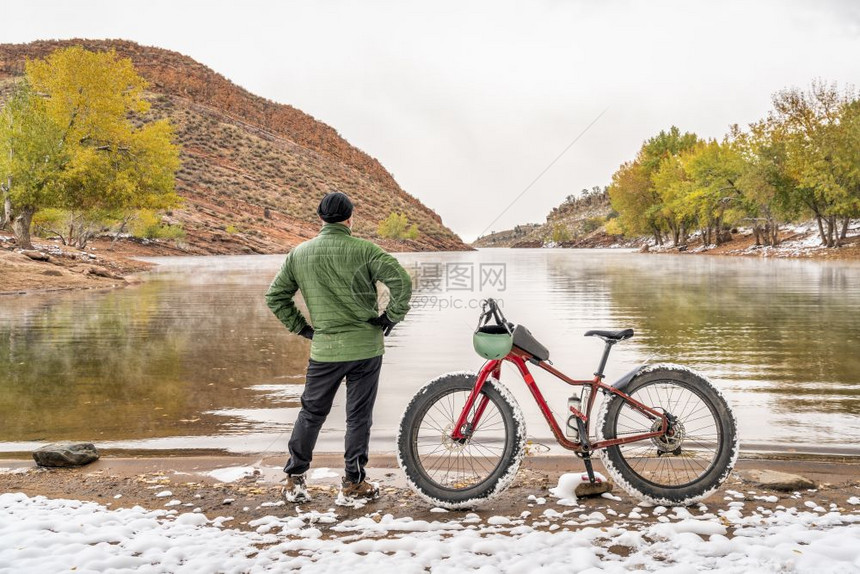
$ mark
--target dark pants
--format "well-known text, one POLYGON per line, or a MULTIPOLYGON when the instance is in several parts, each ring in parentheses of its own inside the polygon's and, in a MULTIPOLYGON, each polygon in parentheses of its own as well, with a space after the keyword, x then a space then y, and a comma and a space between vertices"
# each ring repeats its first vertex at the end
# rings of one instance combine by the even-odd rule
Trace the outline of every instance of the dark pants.
POLYGON ((308 366, 305 388, 301 398, 302 407, 294 426, 288 446, 290 457, 283 471, 289 474, 301 474, 309 469, 314 449, 320 430, 330 411, 335 395, 342 380, 346 378, 347 386, 345 452, 345 475, 350 481, 359 482, 365 478, 364 468, 367 463, 372 413, 377 393, 378 382, 382 363, 382 356, 362 360, 338 362, 318 362, 311 359, 308 366))

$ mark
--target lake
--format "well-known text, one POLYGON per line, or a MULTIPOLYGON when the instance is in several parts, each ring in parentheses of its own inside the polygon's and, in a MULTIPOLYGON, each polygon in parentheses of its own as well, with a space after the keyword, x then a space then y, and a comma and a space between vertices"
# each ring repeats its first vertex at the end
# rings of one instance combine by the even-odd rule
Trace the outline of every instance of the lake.
MULTIPOLYGON (((738 416, 743 449, 860 454, 860 265, 854 263, 674 255, 646 255, 620 250, 532 250, 484 249, 476 252, 397 254, 416 279, 412 311, 388 339, 371 445, 376 452, 392 452, 399 419, 411 395, 432 377, 448 371, 479 369, 483 362, 470 347, 480 299, 491 296, 500 300, 509 319, 525 325, 549 348, 554 365, 575 378, 590 378, 600 357, 602 341, 581 336, 587 329, 635 328, 635 338, 615 346, 606 373, 610 382, 646 360, 679 362, 707 374, 726 393, 738 416)), ((160 265, 137 286, 105 292, 72 292, 0 298, 0 452, 28 451, 47 441, 69 439, 93 441, 102 448, 140 450, 179 449, 221 449, 233 452, 283 452, 298 408, 310 343, 288 333, 266 307, 263 296, 283 256, 153 258, 160 265)), ((523 383, 509 365, 501 375, 523 407, 531 440, 561 453, 523 383)), ((318 451, 342 452, 344 392, 342 388, 318 445, 318 451)), ((564 413, 569 388, 536 368, 535 376, 556 414, 564 413)))

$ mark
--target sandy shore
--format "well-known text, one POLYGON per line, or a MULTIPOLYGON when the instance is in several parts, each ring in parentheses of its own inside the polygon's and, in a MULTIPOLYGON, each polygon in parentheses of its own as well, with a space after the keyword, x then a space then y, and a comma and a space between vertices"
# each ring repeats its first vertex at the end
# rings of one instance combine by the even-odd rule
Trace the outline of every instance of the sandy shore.
POLYGON ((129 279, 129 275, 151 269, 151 264, 111 254, 78 252, 74 250, 53 248, 53 246, 39 246, 41 250, 30 252, 45 259, 35 260, 23 253, 0 249, 0 295, 14 295, 74 290, 97 289, 110 289, 127 285, 135 281, 129 279))
MULTIPOLYGON (((317 456, 309 481, 313 501, 300 508, 282 503, 279 493, 284 457, 256 456, 105 457, 88 466, 74 469, 39 469, 30 461, 20 459, 0 460, 0 491, 97 502, 113 509, 137 506, 152 510, 175 507, 179 510, 201 512, 210 519, 230 516, 224 525, 241 529, 250 529, 249 523, 269 515, 286 516, 314 510, 321 512, 336 511, 340 521, 383 514, 429 521, 460 519, 472 511, 483 519, 493 516, 530 517, 526 523, 537 529, 552 528, 552 523, 543 518, 549 508, 561 514, 571 509, 559 505, 549 492, 563 473, 583 471, 581 461, 569 456, 538 456, 527 458, 513 486, 496 499, 469 511, 439 512, 409 490, 393 456, 372 456, 368 475, 380 484, 383 492, 381 499, 358 509, 335 507, 334 502, 339 482, 341 457, 337 455, 317 456)), ((705 501, 710 513, 725 508, 739 500, 761 509, 773 511, 779 507, 807 510, 804 503, 813 495, 816 505, 850 511, 853 507, 846 501, 860 494, 860 458, 819 457, 800 459, 741 458, 735 470, 768 469, 801 475, 815 482, 817 489, 800 492, 777 492, 743 481, 737 471, 718 492, 705 501)), ((637 500, 616 488, 610 496, 582 499, 577 514, 594 514, 598 521, 589 521, 589 526, 608 527, 624 517, 627 523, 648 525, 660 519, 637 500)), ((603 470, 598 460, 595 466, 599 472, 603 470)))

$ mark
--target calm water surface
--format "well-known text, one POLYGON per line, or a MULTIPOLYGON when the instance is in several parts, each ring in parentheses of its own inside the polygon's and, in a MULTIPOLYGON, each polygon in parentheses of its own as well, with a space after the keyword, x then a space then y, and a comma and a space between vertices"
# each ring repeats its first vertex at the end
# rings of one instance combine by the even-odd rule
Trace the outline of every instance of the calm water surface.
MULTIPOLYGON (((581 337, 588 328, 635 328, 635 338, 615 347, 606 374, 611 381, 647 359, 679 362, 705 372, 726 392, 738 415, 744 448, 860 453, 860 264, 641 254, 607 250, 484 250, 470 253, 404 254, 397 256, 417 277, 413 311, 389 338, 373 432, 373 450, 392 452, 397 423, 410 397, 426 381, 449 370, 477 370, 483 362, 470 348, 478 300, 489 295, 501 299, 508 318, 526 325, 550 349, 555 365, 570 375, 585 379, 595 369, 603 343, 581 337), (496 273, 481 284, 481 272, 496 273)), ((160 266, 139 286, 113 291, 7 297, 0 299, 0 451, 23 451, 56 439, 92 440, 104 448, 153 449, 167 448, 222 449, 239 452, 282 452, 297 412, 309 347, 306 341, 288 334, 266 307, 262 296, 282 261, 281 255, 156 259, 160 266)), ((536 443, 553 444, 550 434, 527 390, 509 366, 502 375, 526 413, 529 434, 536 443)), ((342 391, 320 439, 319 450, 340 451, 344 424, 342 391)), ((570 389, 542 372, 535 375, 555 412, 562 413, 570 389)))

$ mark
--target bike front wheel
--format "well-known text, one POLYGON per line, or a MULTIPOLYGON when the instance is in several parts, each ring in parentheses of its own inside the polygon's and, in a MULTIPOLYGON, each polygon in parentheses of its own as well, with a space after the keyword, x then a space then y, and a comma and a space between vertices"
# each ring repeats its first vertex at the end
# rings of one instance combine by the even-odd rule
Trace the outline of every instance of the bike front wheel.
POLYGON ((513 481, 525 451, 525 427, 520 409, 505 387, 491 379, 487 380, 467 419, 472 421, 478 407, 484 403, 484 409, 477 424, 466 439, 458 441, 451 438, 456 423, 476 382, 476 374, 451 372, 430 382, 415 395, 408 406, 401 422, 398 437, 399 462, 411 487, 434 505, 449 509, 468 508, 487 500, 501 492, 513 481))
MULTIPOLYGON (((723 395, 706 378, 680 366, 664 364, 649 367, 631 381, 623 392, 640 403, 665 414, 673 421, 670 432, 651 438, 606 448, 603 455, 604 466, 616 482, 630 494, 655 504, 688 505, 703 499, 713 493, 729 476, 739 452, 736 421, 723 395)), ((607 440, 654 432, 661 428, 662 419, 653 420, 638 410, 624 397, 613 395, 605 404, 598 427, 602 430, 602 439, 607 440)))

